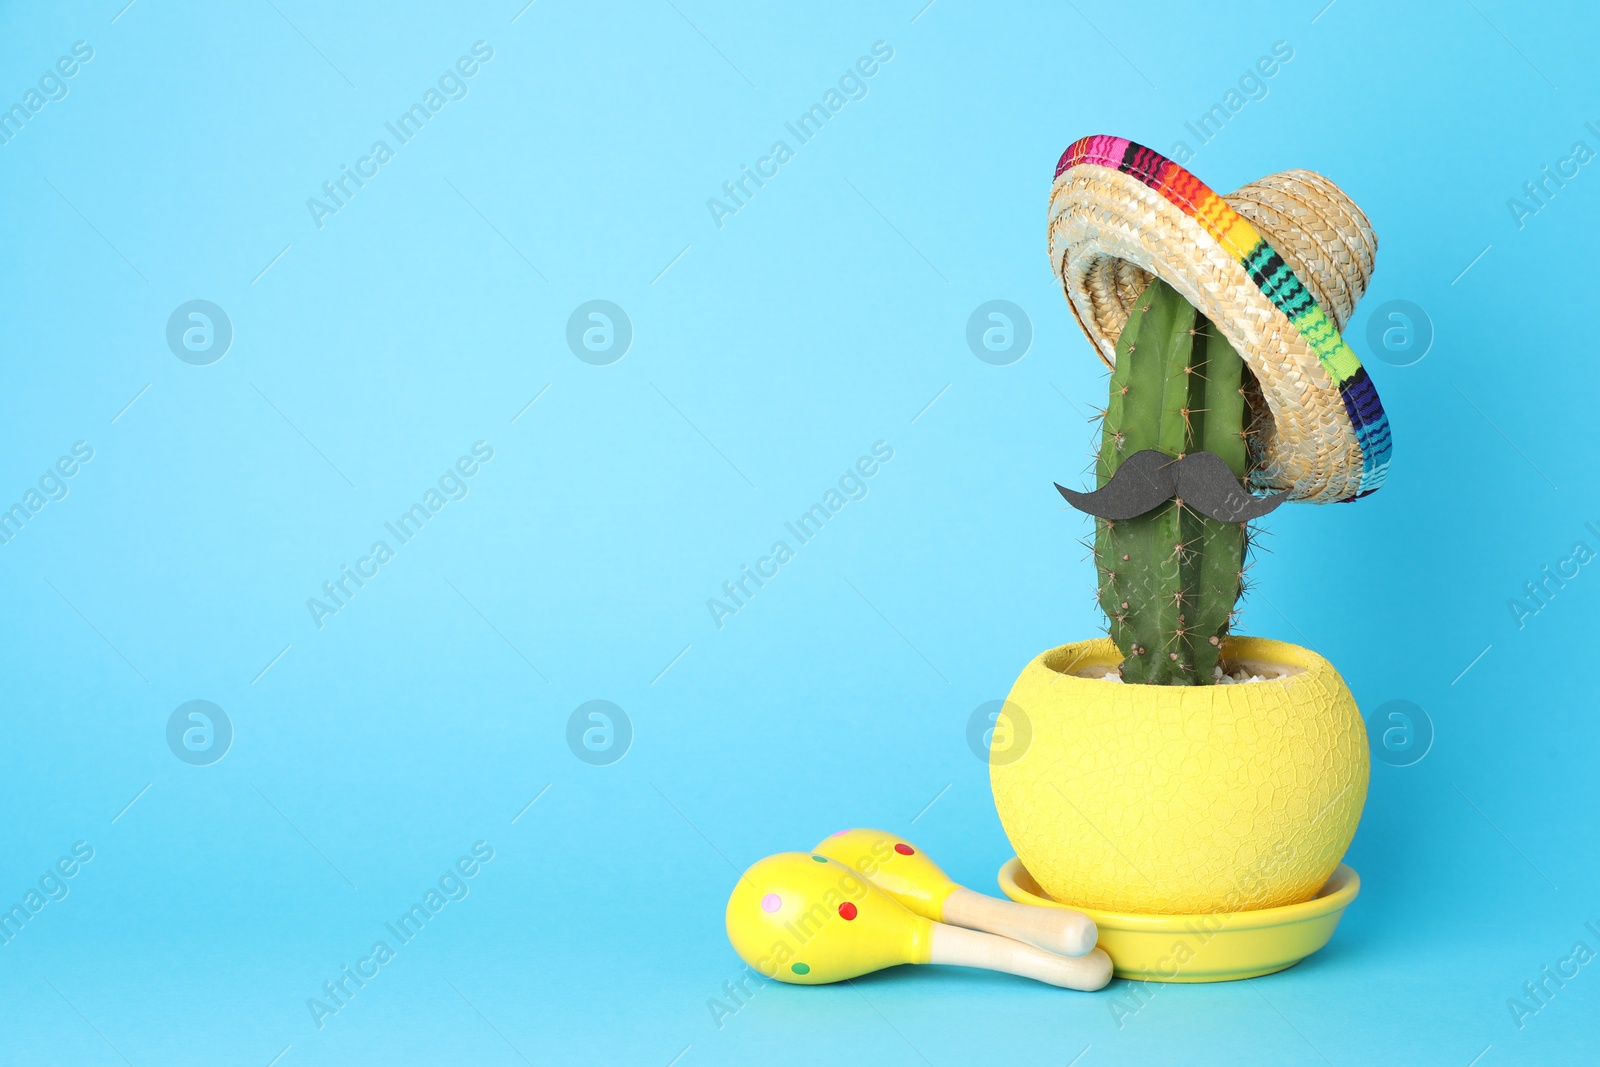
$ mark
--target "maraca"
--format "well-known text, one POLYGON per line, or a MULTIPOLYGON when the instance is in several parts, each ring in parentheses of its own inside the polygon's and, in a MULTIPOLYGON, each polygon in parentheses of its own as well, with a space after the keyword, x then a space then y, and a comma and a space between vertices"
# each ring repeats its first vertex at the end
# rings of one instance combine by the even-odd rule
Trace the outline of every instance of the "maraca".
POLYGON ((1035 907, 999 900, 957 885, 923 853, 902 839, 878 830, 854 829, 835 833, 816 846, 815 851, 852 867, 911 911, 931 920, 996 934, 1024 942, 1053 953, 1076 957, 1088 953, 1098 942, 1098 928, 1088 916, 1072 909, 1035 907))
POLYGON ((1093 991, 1107 985, 1112 975, 1112 962, 1102 949, 1078 958, 1061 957, 1010 939, 943 924, 911 912, 886 893, 842 863, 817 854, 783 853, 758 861, 747 870, 731 894, 725 914, 729 940, 742 960, 766 977, 797 984, 831 983, 899 964, 949 964, 1001 971, 1068 988, 1093 991))

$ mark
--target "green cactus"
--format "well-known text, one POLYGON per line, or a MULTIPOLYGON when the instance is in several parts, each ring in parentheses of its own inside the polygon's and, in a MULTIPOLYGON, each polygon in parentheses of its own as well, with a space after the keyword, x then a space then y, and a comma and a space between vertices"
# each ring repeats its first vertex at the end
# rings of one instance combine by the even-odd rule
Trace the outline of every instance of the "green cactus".
MULTIPOLYGON (((1094 551, 1099 577, 1099 601, 1110 622, 1110 633, 1124 656, 1120 674, 1126 683, 1201 685, 1215 682, 1221 647, 1243 588, 1248 523, 1221 522, 1199 514, 1175 500, 1137 518, 1113 521, 1097 518, 1094 551)), ((1143 292, 1119 337, 1096 469, 1098 486, 1104 487, 1125 457, 1150 448, 1178 458, 1201 450, 1217 454, 1240 479, 1248 473, 1250 409, 1245 396, 1248 372, 1238 354, 1213 326, 1170 286, 1157 279, 1143 292)))

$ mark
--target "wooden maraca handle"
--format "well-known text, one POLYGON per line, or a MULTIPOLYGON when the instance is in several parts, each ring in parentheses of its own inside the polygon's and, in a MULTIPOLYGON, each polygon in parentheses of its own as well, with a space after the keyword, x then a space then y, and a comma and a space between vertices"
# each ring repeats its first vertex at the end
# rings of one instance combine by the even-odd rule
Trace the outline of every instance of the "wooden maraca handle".
POLYGON ((934 922, 931 943, 931 963, 956 965, 986 969, 1027 977, 1056 986, 1084 991, 1100 990, 1112 979, 1113 963, 1103 950, 1096 948, 1087 954, 1076 958, 1055 955, 1023 943, 995 935, 934 922))
POLYGON ((1094 922, 1082 913, 1071 909, 1023 905, 994 898, 961 887, 954 890, 943 904, 943 918, 946 923, 1000 935, 1035 946, 1050 953, 1072 957, 1083 956, 1095 948, 1099 933, 1094 922))

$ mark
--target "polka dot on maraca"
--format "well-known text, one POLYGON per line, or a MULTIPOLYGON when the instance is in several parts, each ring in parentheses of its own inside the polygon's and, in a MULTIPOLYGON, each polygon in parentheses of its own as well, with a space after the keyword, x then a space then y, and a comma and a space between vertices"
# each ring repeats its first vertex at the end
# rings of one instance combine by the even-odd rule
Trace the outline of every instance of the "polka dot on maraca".
POLYGON ((909 845, 903 842, 897 843, 894 847, 894 851, 901 855, 908 856, 913 855, 915 850, 909 845))
POLYGON ((797 962, 791 965, 792 972, 798 975, 804 975, 809 973, 810 969, 809 965, 802 962, 797 962))
POLYGON ((816 862, 821 863, 825 863, 828 861, 825 857, 816 855, 812 855, 812 859, 816 862))
POLYGON ((769 893, 762 898, 761 904, 762 910, 768 913, 776 912, 781 906, 782 902, 780 897, 774 893, 769 893))
POLYGON ((848 921, 855 919, 858 913, 858 909, 854 903, 847 901, 840 904, 838 908, 838 912, 842 918, 848 921))

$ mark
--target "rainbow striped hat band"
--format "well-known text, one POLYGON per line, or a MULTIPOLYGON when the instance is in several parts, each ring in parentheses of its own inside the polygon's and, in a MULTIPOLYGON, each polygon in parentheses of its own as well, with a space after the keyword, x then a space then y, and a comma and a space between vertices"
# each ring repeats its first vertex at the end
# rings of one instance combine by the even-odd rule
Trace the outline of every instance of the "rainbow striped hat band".
POLYGON ((1049 207, 1049 254, 1075 317, 1107 364, 1114 360, 1116 339, 1141 290, 1157 275, 1180 292, 1228 338, 1254 372, 1270 419, 1260 419, 1261 469, 1252 477, 1256 488, 1287 490, 1293 499, 1321 502, 1353 500, 1382 486, 1392 453, 1389 424, 1373 383, 1340 332, 1371 278, 1377 241, 1362 211, 1330 180, 1305 170, 1287 171, 1248 185, 1225 198, 1163 155, 1123 138, 1090 135, 1071 144, 1057 166, 1049 207))

